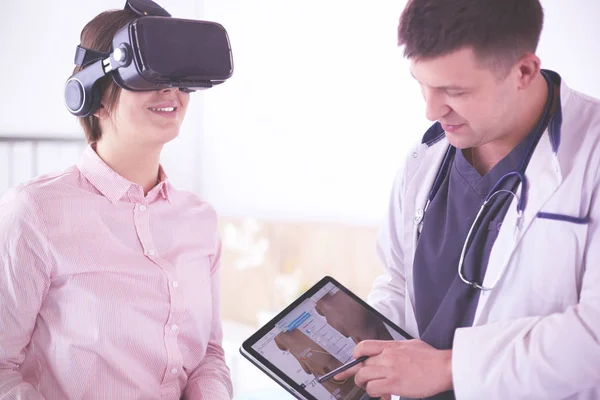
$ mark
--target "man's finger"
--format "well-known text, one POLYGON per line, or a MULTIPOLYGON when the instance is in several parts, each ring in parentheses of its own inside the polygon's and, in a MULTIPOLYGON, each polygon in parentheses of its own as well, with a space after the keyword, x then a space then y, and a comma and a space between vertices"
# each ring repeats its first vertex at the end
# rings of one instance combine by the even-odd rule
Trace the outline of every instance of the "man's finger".
POLYGON ((353 357, 356 359, 362 356, 372 356, 380 354, 383 350, 387 344, 392 343, 389 341, 366 340, 359 343, 355 348, 353 352, 353 357))
POLYGON ((376 380, 371 380, 366 384, 365 389, 370 397, 381 397, 381 399, 386 399, 391 400, 391 387, 389 387, 390 384, 388 379, 378 379, 376 380))
MULTIPOLYGON (((365 340, 367 341, 360 342, 355 348, 353 352, 353 356, 356 360, 360 357, 365 356, 373 357, 381 353, 386 343, 389 343, 391 341, 387 341, 365 340)), ((370 358, 361 363, 335 376, 335 379, 345 379, 350 377, 356 374, 361 367, 365 365, 372 365, 374 360, 370 358)))
POLYGON ((362 365, 362 363, 360 363, 347 370, 335 375, 333 379, 340 381, 351 377, 355 375, 360 369, 362 365))
POLYGON ((357 386, 364 388, 366 388, 369 382, 380 380, 386 378, 389 371, 388 369, 379 365, 375 365, 371 366, 365 366, 359 370, 356 374, 354 379, 357 386))

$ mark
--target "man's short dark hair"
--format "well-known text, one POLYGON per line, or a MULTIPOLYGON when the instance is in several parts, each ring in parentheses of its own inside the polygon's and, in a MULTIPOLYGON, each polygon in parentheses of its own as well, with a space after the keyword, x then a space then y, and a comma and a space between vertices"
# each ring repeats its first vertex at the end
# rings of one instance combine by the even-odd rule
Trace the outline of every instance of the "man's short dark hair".
POLYGON ((404 47, 404 56, 410 59, 421 60, 436 58, 464 48, 473 48, 477 56, 483 61, 490 61, 497 66, 512 66, 524 53, 536 51, 543 25, 543 9, 539 0, 410 0, 401 15, 398 31, 398 44, 404 47))

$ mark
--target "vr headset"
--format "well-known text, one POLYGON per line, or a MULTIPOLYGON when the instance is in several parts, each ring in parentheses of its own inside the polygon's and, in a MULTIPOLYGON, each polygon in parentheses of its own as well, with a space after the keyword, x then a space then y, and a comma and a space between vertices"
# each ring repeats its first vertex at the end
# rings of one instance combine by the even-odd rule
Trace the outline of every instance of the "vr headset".
POLYGON ((168 88, 176 88, 188 92, 208 88, 221 83, 233 75, 233 62, 230 44, 226 30, 218 23, 203 21, 172 18, 168 12, 151 0, 128 0, 125 7, 140 17, 127 24, 114 35, 111 53, 104 53, 77 46, 74 64, 85 67, 67 80, 64 91, 65 103, 69 111, 76 116, 85 117, 94 113, 100 105, 100 95, 97 83, 104 76, 110 74, 115 83, 123 89, 133 91, 150 91, 168 88))

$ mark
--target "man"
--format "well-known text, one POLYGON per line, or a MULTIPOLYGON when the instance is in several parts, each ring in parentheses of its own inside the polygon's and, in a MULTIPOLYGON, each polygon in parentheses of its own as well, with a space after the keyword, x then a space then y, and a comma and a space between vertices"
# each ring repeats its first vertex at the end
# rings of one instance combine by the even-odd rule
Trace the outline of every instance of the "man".
POLYGON ((428 119, 436 122, 409 155, 393 186, 388 218, 378 241, 378 250, 388 272, 376 281, 368 301, 419 340, 397 342, 365 341, 358 344, 353 357, 370 356, 364 363, 335 377, 341 379, 355 374, 355 379, 371 396, 450 399, 600 399, 600 176, 600 102, 569 89, 556 72, 540 70, 541 61, 535 54, 543 23, 543 10, 538 0, 410 0, 401 16, 398 34, 413 75, 422 88, 428 119))

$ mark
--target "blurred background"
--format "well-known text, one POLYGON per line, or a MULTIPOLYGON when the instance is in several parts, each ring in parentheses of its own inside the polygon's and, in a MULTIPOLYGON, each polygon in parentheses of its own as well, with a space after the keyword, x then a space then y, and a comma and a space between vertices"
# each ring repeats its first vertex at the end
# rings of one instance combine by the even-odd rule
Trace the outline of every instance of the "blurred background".
MULTIPOLYGON (((195 192, 218 210, 223 241, 222 306, 226 351, 238 399, 288 398, 274 383, 239 356, 238 347, 246 337, 324 275, 331 275, 365 298, 374 277, 383 272, 374 252, 378 226, 384 217, 393 178, 409 146, 419 140, 430 123, 425 119, 423 99, 396 42, 397 20, 407 0, 314 0, 292 1, 270 0, 159 0, 174 17, 216 21, 224 25, 231 39, 235 70, 233 77, 221 86, 194 93, 180 137, 166 146, 162 162, 174 185, 195 192)), ((4 92, 0 98, 0 192, 40 174, 60 170, 76 162, 85 145, 82 130, 63 105, 63 85, 73 69, 74 51, 84 24, 103 10, 123 7, 125 0, 98 0, 22 1, 0 0, 3 12, 0 16, 0 78, 4 92)), ((547 16, 538 53, 545 67, 559 72, 570 86, 600 99, 600 60, 599 27, 600 0, 541 0, 547 16)))

